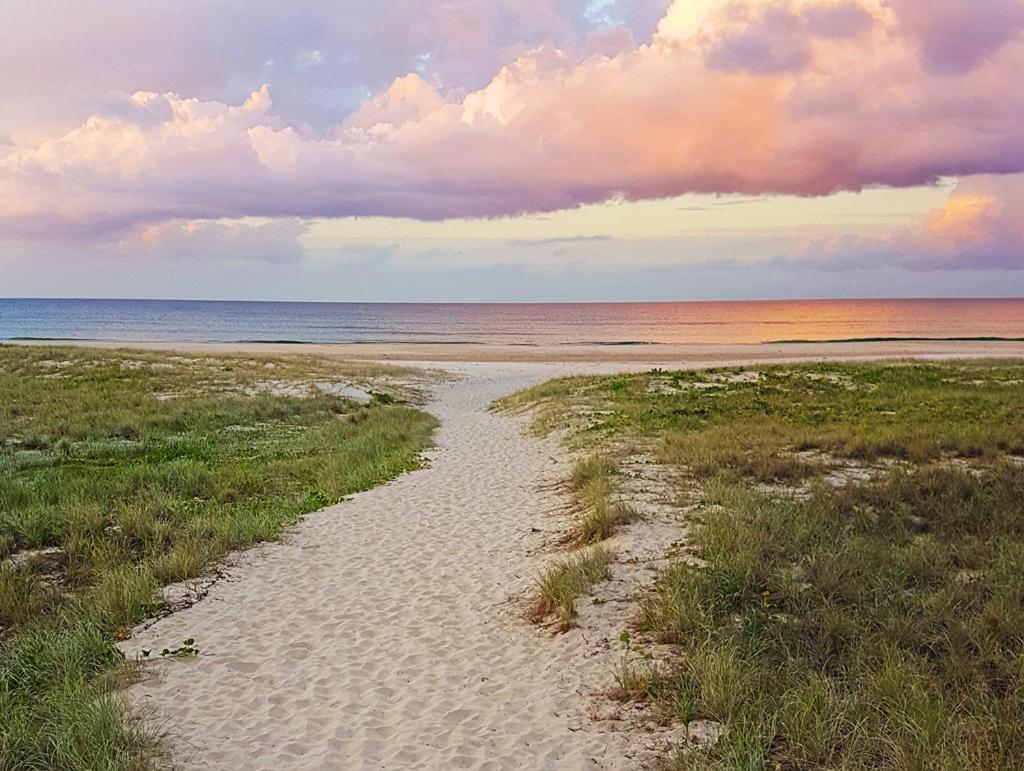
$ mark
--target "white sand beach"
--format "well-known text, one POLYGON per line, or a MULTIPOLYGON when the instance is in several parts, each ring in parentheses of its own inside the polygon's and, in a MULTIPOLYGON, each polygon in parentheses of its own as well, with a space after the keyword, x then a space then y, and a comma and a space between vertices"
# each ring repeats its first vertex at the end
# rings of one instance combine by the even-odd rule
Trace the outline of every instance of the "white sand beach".
MULTIPOLYGON (((576 345, 557 344, 529 345, 422 343, 297 344, 259 342, 255 343, 53 340, 44 343, 93 347, 188 351, 197 353, 308 354, 360 361, 368 360, 442 367, 451 362, 536 363, 560 364, 605 363, 631 364, 637 369, 645 365, 692 367, 823 360, 847 360, 893 358, 932 358, 936 359, 1024 357, 1024 342, 979 340, 965 341, 934 340, 924 341, 888 340, 872 342, 835 342, 727 344, 684 343, 680 344, 576 345)), ((14 344, 38 344, 42 341, 10 341, 14 344)))

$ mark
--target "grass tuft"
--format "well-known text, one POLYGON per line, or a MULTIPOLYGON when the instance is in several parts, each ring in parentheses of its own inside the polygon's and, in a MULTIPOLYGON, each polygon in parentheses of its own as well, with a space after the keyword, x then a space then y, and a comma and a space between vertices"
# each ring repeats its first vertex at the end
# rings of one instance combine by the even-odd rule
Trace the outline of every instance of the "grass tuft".
POLYGON ((574 626, 576 615, 575 602, 577 598, 588 592, 592 586, 608 577, 611 553, 602 546, 594 546, 571 556, 546 569, 538 579, 538 593, 530 611, 533 622, 540 622, 553 616, 561 629, 565 630, 574 626))
POLYGON ((567 542, 579 546, 599 542, 610 537, 618 527, 634 521, 639 517, 637 511, 624 503, 612 501, 612 479, 616 471, 614 460, 606 456, 592 456, 577 463, 570 478, 570 487, 583 514, 568 535, 567 542))

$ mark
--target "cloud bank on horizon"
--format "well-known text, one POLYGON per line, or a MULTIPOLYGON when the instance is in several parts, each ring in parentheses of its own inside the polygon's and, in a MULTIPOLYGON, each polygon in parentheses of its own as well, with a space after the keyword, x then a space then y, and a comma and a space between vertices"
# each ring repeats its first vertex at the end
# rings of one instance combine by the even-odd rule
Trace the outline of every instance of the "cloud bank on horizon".
POLYGON ((880 186, 903 188, 961 178, 947 203, 914 226, 889 233, 813 238, 785 257, 835 268, 900 260, 910 268, 1024 267, 1024 88, 1024 0, 634 0, 462 0, 339 4, 302 0, 281 20, 264 3, 228 2, 200 12, 215 16, 195 32, 196 4, 154 4, 138 14, 115 14, 111 3, 76 3, 74 19, 57 19, 46 2, 16 10, 23 31, 1 57, 7 72, 23 73, 0 88, 0 203, 0 240, 13 243, 109 243, 126 250, 157 244, 182 252, 201 242, 212 251, 246 248, 258 259, 296 260, 297 219, 378 216, 432 220, 558 211, 614 199, 645 201, 690 193, 819 196, 880 186), (231 100, 241 82, 262 83, 244 99, 231 100), (68 55, 39 54, 44 39, 68 55), (61 82, 67 91, 48 100, 46 87, 61 82), (250 226, 218 221, 273 218, 250 226))

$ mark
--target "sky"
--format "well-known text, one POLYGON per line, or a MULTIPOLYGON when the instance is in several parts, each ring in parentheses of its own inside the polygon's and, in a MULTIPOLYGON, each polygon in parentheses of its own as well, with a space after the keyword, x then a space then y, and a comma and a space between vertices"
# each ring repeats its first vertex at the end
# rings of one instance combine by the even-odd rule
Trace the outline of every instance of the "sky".
POLYGON ((931 296, 1024 296, 1024 0, 334 0, 220 0, 80 0, 7 3, 0 37, 0 296, 138 297, 384 301, 651 300, 931 296))

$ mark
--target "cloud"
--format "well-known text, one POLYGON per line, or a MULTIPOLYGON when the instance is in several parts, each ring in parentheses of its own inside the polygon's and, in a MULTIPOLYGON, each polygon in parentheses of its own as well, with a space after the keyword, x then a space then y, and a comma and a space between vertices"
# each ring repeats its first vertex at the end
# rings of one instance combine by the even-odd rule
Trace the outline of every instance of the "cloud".
POLYGON ((845 235, 813 240, 797 250, 795 261, 804 264, 817 264, 828 269, 870 268, 894 264, 920 271, 979 269, 1024 270, 1024 174, 1003 176, 984 176, 963 178, 942 207, 931 212, 920 222, 911 227, 880 236, 845 235))
POLYGON ((385 132, 399 128, 408 122, 420 120, 442 108, 445 103, 439 93, 419 75, 409 74, 394 81, 386 91, 368 100, 354 113, 344 120, 344 129, 369 131, 371 134, 378 126, 380 131, 385 132))
MULTIPOLYGON (((0 234, 9 239, 117 233, 169 220, 376 215, 422 218, 481 217, 561 209, 615 197, 639 199, 694 193, 821 195, 873 185, 905 186, 931 183, 941 176, 1024 172, 1023 90, 1016 87, 1024 60, 1024 42, 1011 25, 999 35, 989 34, 995 17, 983 12, 984 23, 969 20, 976 6, 872 0, 675 0, 649 42, 609 55, 578 56, 549 43, 517 54, 483 87, 461 94, 416 73, 405 75, 324 131, 283 119, 265 86, 237 105, 164 93, 139 92, 121 102, 116 111, 94 115, 71 130, 20 144, 0 162, 0 234), (932 28, 956 18, 987 33, 952 57, 960 64, 952 70, 927 53, 932 28)), ((504 18, 524 19, 529 5, 543 29, 557 30, 567 17, 551 2, 490 3, 471 1, 433 6, 462 20, 433 26, 449 55, 476 45, 459 35, 481 25, 498 30, 504 18)), ((1023 3, 993 0, 1011 16, 1023 3)))
POLYGON ((140 227, 118 242, 115 252, 134 259, 204 262, 232 260, 244 260, 277 263, 294 263, 305 257, 299 241, 307 226, 299 220, 287 219, 257 224, 234 222, 186 221, 173 220, 140 227))
MULTIPOLYGON (((548 42, 574 54, 583 50, 588 34, 598 26, 586 16, 589 0, 291 0, 284 9, 276 0, 148 0, 143 4, 127 0, 77 0, 73 3, 31 2, 5 3, 0 39, 0 131, 34 134, 40 125, 65 125, 99 109, 111 109, 120 97, 138 90, 179 93, 208 101, 233 101, 268 77, 286 122, 327 127, 360 105, 367 91, 378 92, 396 77, 415 71, 457 89, 473 90, 483 86, 498 69, 521 51, 548 42)), ((616 19, 640 37, 648 37, 669 0, 616 0, 616 19)))
POLYGON ((527 247, 531 248, 541 246, 587 243, 613 241, 613 237, 606 235, 577 235, 573 236, 569 236, 545 238, 515 239, 508 241, 508 245, 518 247, 527 247))
POLYGON ((982 63, 1019 34, 1024 27, 1024 6, 1016 0, 901 0, 887 0, 887 4, 895 10, 903 28, 919 46, 921 54, 928 68, 940 74, 961 74, 982 63))
POLYGON ((802 19, 808 30, 812 35, 823 38, 843 38, 854 37, 865 31, 871 26, 872 16, 862 5, 851 0, 840 2, 822 2, 806 5, 801 10, 802 19))
POLYGON ((775 74, 800 70, 810 62, 813 56, 813 44, 816 39, 839 40, 857 37, 871 26, 872 17, 864 6, 850 0, 836 3, 828 2, 752 4, 735 3, 726 6, 727 12, 721 15, 721 28, 712 35, 705 56, 706 62, 712 69, 728 71, 744 71, 756 74, 775 74))

